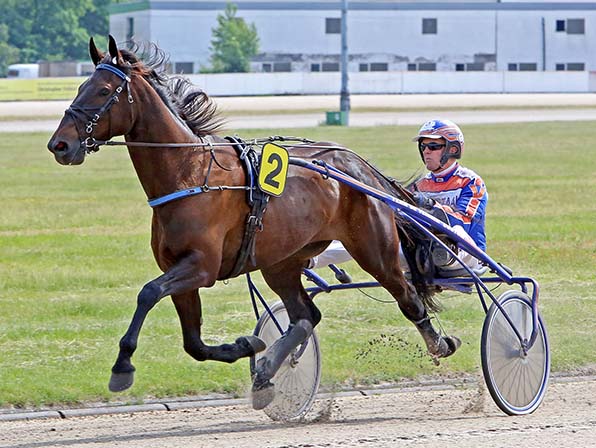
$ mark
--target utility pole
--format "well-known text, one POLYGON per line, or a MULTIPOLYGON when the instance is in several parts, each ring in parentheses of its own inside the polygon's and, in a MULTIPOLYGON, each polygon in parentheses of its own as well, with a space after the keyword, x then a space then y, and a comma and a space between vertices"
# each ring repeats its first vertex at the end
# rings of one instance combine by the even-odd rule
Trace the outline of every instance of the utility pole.
POLYGON ((342 124, 349 125, 349 120, 350 100, 348 86, 348 54, 347 31, 348 0, 342 0, 341 7, 342 5, 341 16, 341 80, 340 103, 340 113, 345 116, 345 124, 342 119, 342 124))
POLYGON ((542 48, 542 70, 546 72, 546 37, 545 22, 545 18, 543 17, 542 16, 541 25, 542 48))

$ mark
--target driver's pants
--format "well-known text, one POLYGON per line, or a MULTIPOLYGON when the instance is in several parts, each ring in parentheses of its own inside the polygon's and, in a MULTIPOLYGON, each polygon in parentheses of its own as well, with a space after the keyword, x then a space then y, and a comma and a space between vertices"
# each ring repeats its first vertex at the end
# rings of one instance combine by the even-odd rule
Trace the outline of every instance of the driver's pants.
MULTIPOLYGON (((340 241, 334 240, 330 244, 321 254, 312 258, 307 268, 313 269, 327 266, 330 264, 340 264, 352 260, 351 256, 340 241)), ((460 249, 458 255, 462 261, 469 267, 474 270, 478 269, 480 265, 477 259, 468 253, 460 249)), ((461 226, 455 226, 451 229, 468 243, 476 245, 471 238, 461 226)), ((403 271, 408 271, 409 267, 400 245, 399 254, 399 259, 400 265, 403 271)), ((440 267, 441 271, 458 270, 463 269, 457 261, 449 265, 440 267)))

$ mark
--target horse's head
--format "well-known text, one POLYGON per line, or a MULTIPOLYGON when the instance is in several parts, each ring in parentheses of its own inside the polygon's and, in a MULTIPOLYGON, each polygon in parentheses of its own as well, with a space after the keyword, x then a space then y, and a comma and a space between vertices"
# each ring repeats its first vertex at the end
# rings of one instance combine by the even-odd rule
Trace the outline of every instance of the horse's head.
POLYGON ((109 54, 104 54, 97 49, 91 37, 89 45, 90 55, 96 67, 95 72, 79 87, 77 96, 67 110, 58 127, 48 143, 48 148, 54 155, 57 162, 64 165, 77 165, 83 163, 87 153, 99 150, 96 140, 108 140, 114 136, 126 134, 131 128, 133 120, 132 102, 134 101, 130 89, 132 67, 130 63, 124 60, 113 37, 109 36, 109 54))

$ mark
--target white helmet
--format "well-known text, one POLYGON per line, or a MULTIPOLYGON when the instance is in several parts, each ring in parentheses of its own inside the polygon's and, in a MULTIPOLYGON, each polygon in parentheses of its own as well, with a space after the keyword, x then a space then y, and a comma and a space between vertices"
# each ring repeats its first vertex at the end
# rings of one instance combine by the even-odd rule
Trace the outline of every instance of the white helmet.
POLYGON ((422 159, 423 157, 423 150, 420 145, 420 140, 424 138, 437 139, 444 139, 446 145, 441 160, 441 164, 446 163, 449 158, 453 158, 460 159, 464 150, 464 136, 459 126, 450 120, 445 120, 438 119, 425 122, 419 130, 417 135, 411 140, 418 143, 418 148, 422 159), (449 152, 452 147, 458 148, 453 152, 449 152))

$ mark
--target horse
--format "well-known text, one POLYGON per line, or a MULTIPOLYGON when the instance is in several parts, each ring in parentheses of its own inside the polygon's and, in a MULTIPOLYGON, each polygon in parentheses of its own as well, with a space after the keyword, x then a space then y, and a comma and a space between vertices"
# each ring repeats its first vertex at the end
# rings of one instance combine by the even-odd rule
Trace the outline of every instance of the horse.
MULTIPOLYGON (((165 53, 154 44, 149 59, 139 57, 133 49, 119 49, 113 37, 109 36, 108 53, 100 53, 91 37, 88 50, 96 69, 81 86, 47 145, 57 162, 63 165, 78 165, 83 163, 87 154, 99 150, 101 144, 116 136, 124 136, 128 152, 141 185, 148 198, 159 198, 203 184, 204 192, 178 198, 154 207, 151 228, 151 246, 156 262, 163 274, 145 284, 138 294, 136 308, 128 329, 120 341, 118 355, 112 369, 108 388, 115 393, 133 386, 135 368, 131 361, 143 323, 151 309, 164 297, 171 296, 182 328, 184 350, 197 361, 213 360, 230 363, 266 350, 256 367, 252 388, 252 406, 262 410, 274 397, 273 377, 285 358, 310 336, 322 315, 301 284, 301 274, 309 259, 323 251, 334 240, 339 240, 358 264, 375 278, 395 299, 400 310, 418 329, 432 357, 437 358, 451 356, 461 344, 457 337, 440 335, 434 328, 428 314, 435 304, 432 291, 422 281, 406 281, 399 259, 400 240, 413 280, 421 279, 413 254, 421 239, 384 204, 346 185, 304 168, 290 165, 285 190, 280 197, 271 196, 254 237, 253 254, 238 265, 250 209, 245 197, 248 190, 246 170, 233 143, 217 135, 223 123, 214 101, 186 78, 165 73, 165 53), (199 290, 213 286, 218 281, 260 269, 266 284, 282 299, 291 323, 283 336, 268 348, 256 335, 241 336, 232 343, 208 345, 201 340, 202 311, 199 290)), ((296 143, 289 149, 293 157, 322 160, 370 186, 388 191, 406 200, 412 199, 355 152, 327 141, 312 144, 296 143)))

